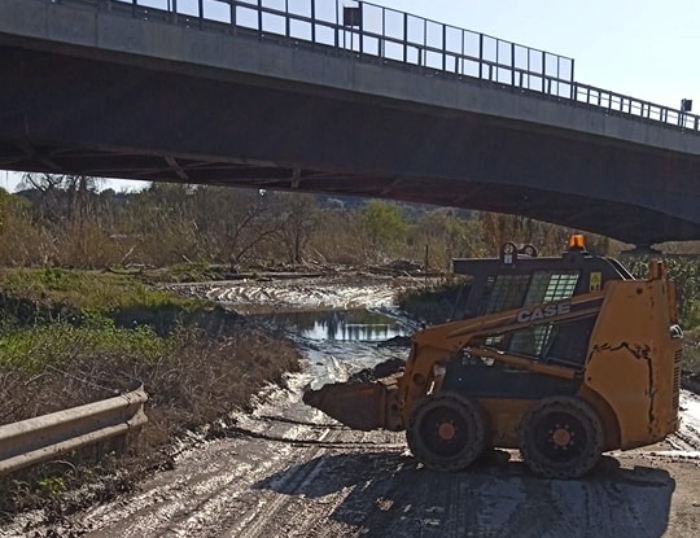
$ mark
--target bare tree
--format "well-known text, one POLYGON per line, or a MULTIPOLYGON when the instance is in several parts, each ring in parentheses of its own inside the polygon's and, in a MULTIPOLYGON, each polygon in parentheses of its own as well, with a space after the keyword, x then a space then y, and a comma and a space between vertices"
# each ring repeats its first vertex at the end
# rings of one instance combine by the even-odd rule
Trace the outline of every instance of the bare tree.
POLYGON ((318 207, 314 195, 291 193, 277 193, 277 200, 283 223, 280 232, 290 263, 303 263, 303 252, 319 222, 319 214, 318 207))
POLYGON ((71 220, 75 218, 84 219, 90 211, 91 195, 96 192, 100 179, 82 175, 64 175, 27 173, 23 175, 20 184, 20 188, 30 189, 39 193, 39 198, 36 202, 40 217, 56 222, 66 219, 71 220))

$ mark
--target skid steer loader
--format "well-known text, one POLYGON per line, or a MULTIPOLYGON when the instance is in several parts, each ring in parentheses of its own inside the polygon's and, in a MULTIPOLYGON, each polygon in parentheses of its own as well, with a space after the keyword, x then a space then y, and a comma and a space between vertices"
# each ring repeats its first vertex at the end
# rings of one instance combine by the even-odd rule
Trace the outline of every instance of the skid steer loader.
POLYGON ((417 460, 432 470, 453 471, 466 468, 491 446, 519 450, 525 463, 538 475, 563 479, 577 478, 594 468, 603 451, 634 448, 659 442, 678 428, 680 369, 683 336, 677 320, 675 286, 667 279, 664 262, 650 261, 648 279, 638 281, 615 259, 590 255, 584 248, 582 235, 570 237, 568 250, 559 257, 538 257, 534 247, 517 248, 512 242, 503 246, 497 259, 454 259, 453 272, 472 276, 460 320, 422 329, 412 337, 410 354, 403 370, 372 382, 332 384, 304 393, 304 402, 356 430, 382 429, 406 432, 407 444, 417 460))

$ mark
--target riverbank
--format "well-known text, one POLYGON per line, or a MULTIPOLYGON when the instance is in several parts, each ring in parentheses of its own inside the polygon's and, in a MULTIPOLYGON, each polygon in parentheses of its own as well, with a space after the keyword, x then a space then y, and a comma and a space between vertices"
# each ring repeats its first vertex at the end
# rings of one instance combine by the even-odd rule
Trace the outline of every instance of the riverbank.
POLYGON ((1 271, 0 320, 2 331, 0 338, 0 425, 100 400, 125 391, 136 380, 143 382, 149 395, 146 410, 149 420, 129 450, 116 452, 109 445, 87 450, 55 462, 0 478, 0 518, 7 518, 20 511, 38 507, 57 516, 131 488, 140 477, 154 469, 171 466, 173 441, 184 433, 213 422, 236 408, 246 409, 253 395, 270 383, 281 383, 284 373, 298 371, 300 355, 291 342, 260 327, 210 301, 184 297, 173 292, 149 287, 133 275, 52 269, 1 271), (82 495, 68 494, 90 483, 82 495))

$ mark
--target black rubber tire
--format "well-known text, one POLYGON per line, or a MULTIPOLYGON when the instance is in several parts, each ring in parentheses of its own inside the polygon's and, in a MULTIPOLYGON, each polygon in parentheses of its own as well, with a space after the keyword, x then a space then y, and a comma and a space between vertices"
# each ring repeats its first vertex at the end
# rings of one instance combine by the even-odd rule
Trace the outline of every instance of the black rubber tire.
POLYGON ((444 392, 425 397, 414 409, 406 431, 407 442, 411 451, 418 461, 431 470, 446 472, 458 471, 467 467, 482 454, 490 442, 490 431, 488 418, 478 402, 462 397, 454 393, 444 392), (440 438, 439 429, 444 424, 450 424, 455 433, 451 439, 440 438))
POLYGON ((520 427, 520 450, 523 460, 534 473, 543 477, 559 479, 575 479, 589 472, 599 461, 603 451, 604 437, 602 422, 593 408, 582 400, 572 397, 551 397, 535 404, 523 417, 520 427), (562 432, 565 441, 557 443, 555 439, 555 432, 562 432))

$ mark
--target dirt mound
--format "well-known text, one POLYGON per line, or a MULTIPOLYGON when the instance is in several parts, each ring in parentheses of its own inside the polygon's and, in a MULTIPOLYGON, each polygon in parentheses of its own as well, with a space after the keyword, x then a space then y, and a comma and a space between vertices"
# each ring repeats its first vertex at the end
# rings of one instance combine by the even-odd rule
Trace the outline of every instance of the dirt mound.
POLYGON ((377 346, 381 348, 386 347, 410 347, 412 339, 410 336, 396 336, 394 337, 379 343, 377 346))
POLYGON ((392 358, 379 364, 372 368, 368 368, 360 371, 354 374, 348 379, 347 383, 359 383, 372 382, 378 379, 388 377, 404 370, 405 366, 405 360, 398 358, 392 358))

